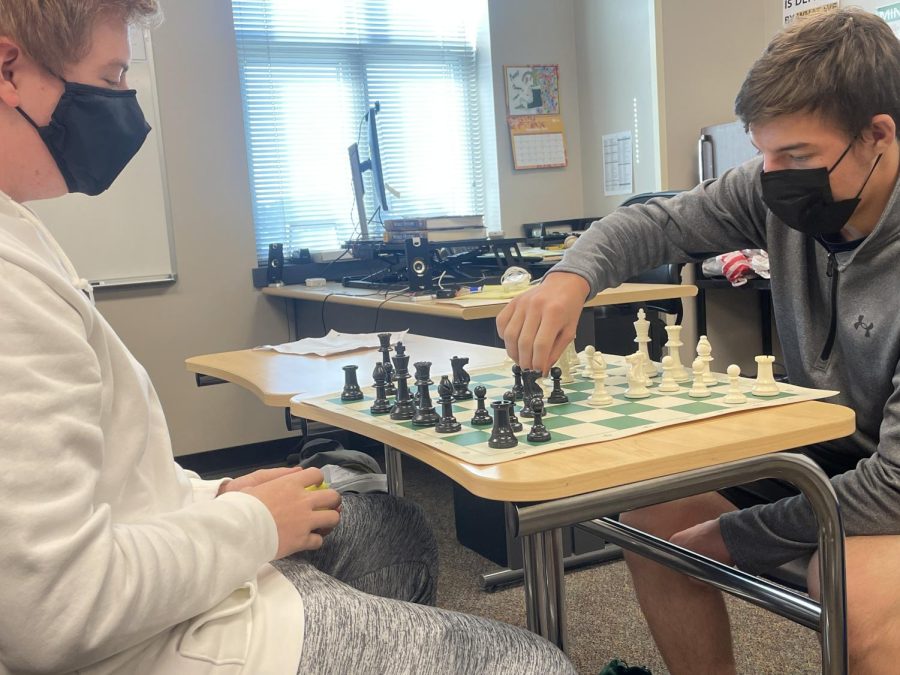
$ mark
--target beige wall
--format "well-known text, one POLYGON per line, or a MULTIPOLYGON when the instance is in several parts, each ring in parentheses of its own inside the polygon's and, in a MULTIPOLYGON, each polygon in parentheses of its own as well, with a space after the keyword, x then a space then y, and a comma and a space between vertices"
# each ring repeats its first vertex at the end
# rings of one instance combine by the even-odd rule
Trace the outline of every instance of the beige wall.
POLYGON ((491 58, 493 66, 494 99, 501 223, 504 232, 509 236, 522 236, 521 225, 528 222, 584 216, 581 162, 578 73, 574 36, 574 0, 489 0, 491 58), (503 65, 558 64, 560 68, 560 108, 566 131, 568 166, 564 168, 515 171, 513 166, 510 138, 506 120, 506 108, 503 65))
POLYGON ((97 291, 97 305, 148 372, 157 389, 170 424, 176 455, 255 442, 285 436, 282 411, 267 408, 237 386, 223 385, 198 389, 182 364, 185 358, 198 354, 244 348, 289 338, 284 307, 263 297, 251 284, 250 270, 255 264, 255 248, 230 2, 223 0, 194 0, 165 3, 166 21, 154 34, 158 90, 171 202, 179 281, 173 285, 153 289, 97 291))
POLYGON ((575 37, 578 66, 578 86, 581 128, 582 170, 585 216, 605 216, 620 205, 627 195, 604 196, 602 135, 631 130, 635 146, 633 174, 634 193, 659 191, 660 179, 659 129, 655 75, 655 54, 653 14, 653 0, 575 0, 575 37))

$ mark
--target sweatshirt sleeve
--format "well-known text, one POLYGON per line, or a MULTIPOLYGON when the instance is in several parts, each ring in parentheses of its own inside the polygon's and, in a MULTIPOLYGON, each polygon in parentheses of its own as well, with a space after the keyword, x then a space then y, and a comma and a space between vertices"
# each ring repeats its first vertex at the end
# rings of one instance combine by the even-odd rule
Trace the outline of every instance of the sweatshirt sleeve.
POLYGON ((592 225, 565 254, 563 260, 549 272, 571 272, 583 277, 590 285, 592 295, 619 284, 640 273, 667 263, 696 262, 717 254, 744 248, 765 248, 765 227, 767 211, 761 198, 759 183, 761 160, 753 160, 723 174, 720 178, 702 183, 693 189, 668 199, 658 198, 646 203, 620 208, 592 225))
MULTIPOLYGON (((897 364, 892 378, 893 392, 885 404, 876 452, 860 461, 854 469, 831 479, 839 504, 846 536, 884 535, 897 533, 897 524, 900 520, 900 364, 897 364)), ((725 514, 720 520, 723 539, 736 564, 747 572, 758 573, 772 569, 784 563, 816 551, 818 539, 818 524, 808 500, 802 494, 767 504, 725 514)))
POLYGON ((114 522, 109 504, 95 502, 96 487, 102 479, 104 453, 116 451, 108 448, 99 422, 110 404, 102 384, 100 364, 87 339, 92 323, 46 283, 23 269, 0 259, 0 532, 3 538, 0 547, 0 664, 14 672, 70 672, 101 660, 144 641, 216 605, 246 581, 255 578, 258 568, 275 557, 278 534, 271 516, 262 502, 244 493, 228 493, 217 499, 198 500, 172 512, 146 515, 129 522, 114 522))

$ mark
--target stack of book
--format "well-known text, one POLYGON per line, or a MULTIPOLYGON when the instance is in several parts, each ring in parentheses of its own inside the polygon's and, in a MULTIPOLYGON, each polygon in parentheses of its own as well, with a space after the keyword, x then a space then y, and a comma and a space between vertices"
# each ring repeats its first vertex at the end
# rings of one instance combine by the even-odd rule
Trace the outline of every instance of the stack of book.
POLYGON ((433 217, 389 219, 384 221, 384 243, 401 242, 415 238, 426 238, 430 242, 445 242, 486 238, 487 232, 481 215, 472 215, 468 216, 439 216, 433 217))

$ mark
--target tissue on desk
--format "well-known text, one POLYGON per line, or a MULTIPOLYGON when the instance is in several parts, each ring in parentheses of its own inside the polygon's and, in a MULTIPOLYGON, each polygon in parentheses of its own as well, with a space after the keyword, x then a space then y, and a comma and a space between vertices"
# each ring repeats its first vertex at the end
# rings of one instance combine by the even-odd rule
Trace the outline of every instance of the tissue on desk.
MULTIPOLYGON (((380 344, 377 333, 355 334, 342 333, 332 330, 328 334, 320 338, 306 338, 293 342, 285 343, 278 345, 266 345, 255 348, 259 350, 270 350, 286 354, 305 355, 314 354, 320 356, 327 356, 367 348, 377 348, 380 344)), ((393 344, 404 338, 408 331, 391 333, 391 343, 393 344)))

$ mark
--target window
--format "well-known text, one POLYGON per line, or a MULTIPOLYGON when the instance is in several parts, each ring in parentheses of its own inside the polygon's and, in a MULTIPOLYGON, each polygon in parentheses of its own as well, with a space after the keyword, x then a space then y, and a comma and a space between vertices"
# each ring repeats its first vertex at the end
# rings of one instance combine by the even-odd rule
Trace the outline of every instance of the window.
MULTIPOLYGON (((232 0, 243 102, 258 259, 265 260, 269 243, 284 242, 286 255, 301 248, 333 251, 358 234, 347 147, 358 139, 362 158, 368 158, 368 141, 363 117, 369 105, 379 100, 378 129, 385 181, 393 190, 390 215, 483 214, 484 199, 475 52, 476 23, 485 0, 232 0)), ((369 233, 380 231, 369 171, 365 173, 369 233)))

